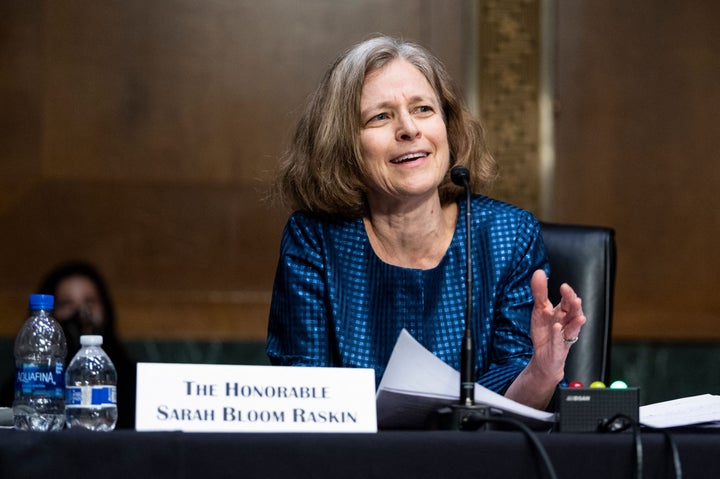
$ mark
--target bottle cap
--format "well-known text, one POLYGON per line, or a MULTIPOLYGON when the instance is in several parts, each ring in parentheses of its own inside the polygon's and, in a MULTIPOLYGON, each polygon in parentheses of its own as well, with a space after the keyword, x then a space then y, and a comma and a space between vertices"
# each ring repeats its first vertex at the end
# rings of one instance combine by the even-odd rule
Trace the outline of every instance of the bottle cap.
POLYGON ((31 294, 29 298, 29 310, 50 310, 54 309, 54 295, 38 294, 31 294))
POLYGON ((101 335, 80 335, 80 344, 83 346, 101 346, 103 343, 103 339, 101 335))

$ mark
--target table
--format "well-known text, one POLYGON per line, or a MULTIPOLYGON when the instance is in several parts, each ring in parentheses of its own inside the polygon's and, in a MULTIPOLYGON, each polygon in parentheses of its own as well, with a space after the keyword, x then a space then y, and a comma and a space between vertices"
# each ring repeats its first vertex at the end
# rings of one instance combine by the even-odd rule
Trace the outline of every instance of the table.
MULTIPOLYGON (((61 477, 134 479, 139 478, 341 478, 439 478, 450 477, 495 478, 522 478, 547 477, 539 468, 529 442, 522 433, 511 431, 383 431, 376 434, 241 434, 115 431, 110 433, 96 433, 74 430, 51 433, 32 433, 6 429, 0 431, 0 479, 57 478, 61 477)), ((634 471, 634 443, 632 433, 538 433, 554 465, 559 478, 632 478, 634 471)), ((683 478, 720 477, 720 431, 696 430, 673 433, 682 460, 683 478)), ((668 447, 663 435, 657 432, 642 432, 644 478, 674 478, 668 447)))

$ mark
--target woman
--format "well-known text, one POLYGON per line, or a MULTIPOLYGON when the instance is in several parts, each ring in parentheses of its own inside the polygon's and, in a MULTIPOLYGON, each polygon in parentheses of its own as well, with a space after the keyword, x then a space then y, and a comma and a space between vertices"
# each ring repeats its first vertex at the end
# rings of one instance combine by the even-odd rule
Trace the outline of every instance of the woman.
POLYGON ((118 405, 118 428, 134 428, 136 379, 135 364, 129 357, 116 334, 114 308, 103 278, 93 266, 84 262, 69 262, 56 266, 43 280, 39 289, 39 293, 55 295, 54 315, 63 328, 68 346, 67 363, 69 363, 80 348, 80 335, 103 335, 103 348, 113 362, 118 375, 117 397, 118 405))
POLYGON ((521 403, 545 409, 562 377, 566 355, 585 321, 579 298, 568 285, 561 286, 562 301, 556 308, 547 300, 547 262, 537 220, 529 213, 479 194, 494 179, 496 164, 485 148, 482 126, 468 113, 441 62, 419 46, 380 35, 356 45, 340 57, 327 72, 300 119, 291 147, 280 163, 278 194, 294 211, 284 230, 270 313, 267 351, 272 364, 374 368, 379 383, 399 332, 404 328, 438 357, 458 370, 460 344, 464 329, 465 291, 465 203, 458 200, 461 190, 450 181, 449 168, 459 164, 471 172, 473 252, 473 317, 477 348, 476 377, 480 384, 521 403))

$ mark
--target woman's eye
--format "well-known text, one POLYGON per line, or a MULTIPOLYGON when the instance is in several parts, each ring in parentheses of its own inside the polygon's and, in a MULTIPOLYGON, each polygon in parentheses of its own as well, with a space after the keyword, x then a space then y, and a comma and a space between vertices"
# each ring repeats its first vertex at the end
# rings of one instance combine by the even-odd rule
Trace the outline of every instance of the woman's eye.
POLYGON ((389 115, 386 113, 380 113, 369 118, 365 123, 365 125, 371 125, 378 122, 382 122, 388 119, 389 115))
POLYGON ((420 106, 417 108, 418 112, 423 113, 432 112, 433 110, 433 108, 431 106, 427 105, 422 105, 424 106, 420 106))

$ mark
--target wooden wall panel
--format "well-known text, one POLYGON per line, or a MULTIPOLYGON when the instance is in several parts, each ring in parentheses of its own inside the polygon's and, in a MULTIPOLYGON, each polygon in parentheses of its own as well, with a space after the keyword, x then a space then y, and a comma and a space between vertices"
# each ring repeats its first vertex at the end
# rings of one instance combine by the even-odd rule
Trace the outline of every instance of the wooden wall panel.
POLYGON ((720 234, 720 134, 720 29, 716 26, 720 13, 720 2, 594 1, 556 1, 556 42, 557 152, 553 220, 607 225, 616 228, 619 256, 614 334, 618 338, 697 339, 720 339, 720 255, 718 245, 720 234))
POLYGON ((262 203, 278 156, 288 140, 296 112, 319 79, 327 64, 343 49, 377 31, 421 41, 443 58, 457 81, 467 80, 472 22, 471 0, 265 0, 261 2, 228 0, 55 1, 4 1, 0 6, 0 280, 0 335, 13 336, 24 318, 27 296, 53 263, 79 257, 96 263, 107 277, 117 303, 120 331, 124 338, 176 338, 263 339, 280 235, 287 213, 262 203))
MULTIPOLYGON (((89 1, 65 2, 25 0, 0 2, 0 254, 0 335, 13 336, 22 320, 27 296, 50 265, 72 257, 93 260, 109 278, 118 307, 122 336, 132 338, 262 339, 281 229, 287 214, 261 202, 277 158, 287 140, 298 108, 337 51, 379 30, 423 42, 444 59, 456 80, 473 78, 474 28, 494 28, 480 32, 481 97, 488 119, 490 142, 504 172, 497 195, 537 211, 535 71, 538 47, 533 19, 541 2, 490 2, 427 0, 270 0, 259 2, 228 0, 89 1), (524 111, 513 124, 497 118, 498 112, 516 111, 515 101, 524 111), (512 95, 490 105, 495 93, 512 95)), ((717 269, 720 265, 715 239, 720 235, 718 144, 720 43, 714 21, 720 9, 714 2, 635 2, 555 1, 556 165, 550 220, 615 226, 619 249, 615 334, 617 338, 720 339, 717 269)))
POLYGON ((496 1, 481 1, 479 16, 479 88, 480 108, 490 150, 498 162, 499 176, 491 193, 495 197, 529 210, 538 216, 541 212, 539 143, 540 125, 539 101, 540 93, 541 50, 540 32, 542 0, 510 0, 496 1))

